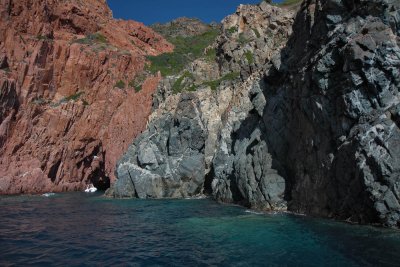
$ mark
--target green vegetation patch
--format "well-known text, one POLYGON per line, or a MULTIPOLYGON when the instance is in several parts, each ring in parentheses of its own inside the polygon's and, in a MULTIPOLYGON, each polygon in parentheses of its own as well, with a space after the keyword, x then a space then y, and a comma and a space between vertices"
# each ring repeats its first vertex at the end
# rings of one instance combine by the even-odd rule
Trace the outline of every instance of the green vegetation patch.
POLYGON ((244 33, 240 33, 238 38, 238 42, 242 45, 243 45, 249 42, 249 41, 244 35, 244 33))
POLYGON ((245 54, 245 56, 249 64, 253 64, 254 62, 254 56, 252 52, 250 51, 246 51, 245 54))
POLYGON ((147 58, 151 63, 147 68, 147 70, 154 74, 160 71, 163 76, 175 75, 181 72, 188 63, 194 60, 203 56, 204 49, 213 43, 220 32, 216 29, 210 29, 210 30, 202 34, 196 36, 192 36, 184 37, 180 36, 168 39, 168 41, 176 47, 172 53, 166 53, 156 56, 148 56, 147 58))
POLYGON ((114 87, 116 87, 120 89, 124 89, 126 85, 125 86, 125 82, 121 80, 117 81, 114 87))
POLYGON ((199 85, 193 85, 189 87, 188 86, 187 91, 195 92, 193 91, 196 91, 199 87, 199 85))
POLYGON ((215 90, 219 87, 222 82, 227 81, 232 81, 238 78, 239 78, 240 74, 239 72, 233 72, 225 75, 219 79, 211 81, 205 82, 204 81, 203 85, 210 86, 211 90, 215 90))
POLYGON ((283 2, 276 4, 279 6, 289 6, 298 4, 302 2, 304 0, 286 0, 282 1, 283 2))
POLYGON ((96 44, 108 44, 108 41, 106 37, 100 33, 95 33, 87 35, 85 38, 78 39, 73 41, 73 43, 85 44, 89 45, 96 44))
POLYGON ((238 27, 236 26, 234 26, 226 30, 226 32, 232 35, 233 34, 237 32, 238 31, 238 27))
MULTIPOLYGON (((63 103, 66 103, 70 101, 74 101, 74 102, 78 100, 78 99, 85 93, 81 91, 66 97, 62 98, 59 102, 53 103, 50 104, 51 107, 56 107, 63 103)), ((85 101, 87 103, 85 100, 83 100, 85 105, 85 101)), ((34 103, 37 104, 39 103, 34 103)))
MULTIPOLYGON (((183 75, 176 80, 172 87, 172 92, 175 94, 180 93, 184 87, 185 86, 181 83, 183 82, 185 78, 189 78, 194 79, 193 75, 189 71, 185 71, 183 75)), ((195 89, 193 87, 191 91, 195 91, 195 89)))
POLYGON ((182 76, 179 77, 175 82, 172 87, 172 92, 175 94, 180 93, 185 90, 186 91, 196 91, 199 87, 204 86, 209 86, 214 92, 220 86, 222 82, 227 81, 232 81, 237 79, 241 76, 239 72, 235 72, 229 73, 218 79, 217 80, 207 81, 200 84, 193 84, 186 88, 184 82, 185 78, 194 79, 193 74, 188 71, 185 71, 182 76))
POLYGON ((256 28, 252 28, 252 29, 258 39, 259 37, 260 39, 261 35, 257 29, 256 28))
POLYGON ((129 87, 134 88, 135 92, 138 92, 142 90, 142 86, 144 82, 147 78, 146 73, 144 72, 139 74, 135 77, 135 78, 131 80, 128 84, 129 87))
POLYGON ((215 61, 217 56, 216 50, 217 49, 213 48, 208 50, 207 51, 205 55, 206 60, 210 62, 214 62, 215 61))
POLYGON ((105 50, 109 48, 112 48, 112 46, 108 44, 104 43, 100 43, 100 44, 95 45, 97 46, 92 47, 92 51, 95 51, 93 52, 98 53, 105 50))
POLYGON ((36 38, 38 40, 48 41, 52 41, 54 40, 46 36, 41 35, 37 35, 36 38))
POLYGON ((84 93, 82 92, 78 92, 74 94, 64 98, 66 102, 71 101, 71 100, 74 101, 78 100, 84 93))

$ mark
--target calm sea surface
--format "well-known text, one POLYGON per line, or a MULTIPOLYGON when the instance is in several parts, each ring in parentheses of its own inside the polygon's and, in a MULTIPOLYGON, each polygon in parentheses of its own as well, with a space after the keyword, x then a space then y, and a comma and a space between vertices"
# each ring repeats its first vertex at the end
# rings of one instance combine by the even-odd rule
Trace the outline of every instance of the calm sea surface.
POLYGON ((51 197, 34 196, 0 197, 0 266, 130 266, 325 266, 400 266, 400 232, 366 226, 355 226, 331 221, 284 214, 269 215, 252 213, 238 206, 222 205, 206 199, 200 200, 112 200, 103 198, 101 194, 89 195, 82 193, 58 194, 51 197))

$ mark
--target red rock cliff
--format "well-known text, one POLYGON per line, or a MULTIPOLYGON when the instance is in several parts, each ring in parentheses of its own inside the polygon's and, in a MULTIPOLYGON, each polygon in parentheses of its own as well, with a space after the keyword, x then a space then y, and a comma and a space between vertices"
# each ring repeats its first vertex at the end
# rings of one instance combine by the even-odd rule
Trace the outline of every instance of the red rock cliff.
POLYGON ((87 183, 92 182, 100 188, 105 187, 114 180, 114 168, 118 159, 137 135, 144 129, 151 108, 152 96, 160 77, 146 77, 141 92, 136 92, 129 82, 142 73, 146 63, 145 56, 171 51, 173 47, 160 36, 139 22, 114 20, 111 12, 104 0, 0 0, 0 194, 35 193, 50 191, 82 190, 87 183))

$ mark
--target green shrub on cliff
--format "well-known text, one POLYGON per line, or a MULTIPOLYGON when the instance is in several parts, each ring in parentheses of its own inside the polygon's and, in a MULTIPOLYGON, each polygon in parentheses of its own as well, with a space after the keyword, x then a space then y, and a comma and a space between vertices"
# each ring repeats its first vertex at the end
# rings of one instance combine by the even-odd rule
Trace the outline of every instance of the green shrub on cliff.
POLYGON ((145 72, 142 72, 135 76, 128 84, 128 85, 130 88, 134 88, 135 92, 137 92, 141 91, 143 83, 144 83, 147 78, 147 76, 145 72))
POLYGON ((236 26, 234 26, 230 28, 225 31, 231 35, 237 32, 238 31, 238 27, 236 26))
POLYGON ((215 61, 217 56, 216 49, 214 48, 210 49, 209 48, 206 52, 205 56, 206 60, 210 61, 208 62, 213 62, 215 61))
POLYGON ((257 30, 259 29, 253 28, 252 29, 257 38, 260 38, 261 36, 260 32, 257 30))
POLYGON ((299 4, 304 0, 285 0, 283 1, 282 2, 277 4, 279 6, 289 6, 299 4))
POLYGON ((91 45, 96 43, 101 44, 108 44, 108 41, 106 37, 100 33, 95 33, 87 35, 85 38, 78 39, 72 42, 75 43, 91 45))
POLYGON ((71 101, 71 100, 74 101, 78 100, 84 93, 85 92, 78 92, 74 94, 64 98, 66 102, 71 101))
POLYGON ((240 33, 238 38, 238 42, 242 45, 244 45, 250 41, 245 37, 244 33, 240 33))
POLYGON ((137 92, 141 91, 142 87, 142 85, 141 84, 137 84, 135 80, 131 80, 128 85, 130 86, 128 87, 134 88, 135 92, 137 92))
POLYGON ((50 37, 42 35, 37 35, 36 38, 38 40, 48 41, 52 41, 54 40, 50 38, 50 37))
MULTIPOLYGON (((71 101, 75 102, 75 101, 79 100, 84 93, 85 92, 81 91, 76 93, 75 93, 69 96, 63 98, 57 102, 53 103, 50 103, 50 106, 53 107, 57 107, 62 104, 71 101)), ((84 99, 83 101, 83 104, 87 103, 84 99)), ((35 99, 34 103, 37 104, 37 102, 35 99)))
POLYGON ((252 52, 251 51, 247 51, 245 52, 245 56, 246 58, 248 63, 250 64, 254 63, 254 56, 252 52))
POLYGON ((219 33, 219 31, 215 29, 210 29, 210 30, 202 34, 195 36, 186 36, 188 37, 178 36, 173 38, 169 38, 168 41, 172 43, 176 47, 172 53, 166 53, 156 56, 148 56, 147 58, 151 63, 147 68, 151 73, 155 73, 160 71, 163 76, 167 76, 177 74, 182 71, 187 64, 192 61, 203 56, 204 51, 206 47, 213 43, 219 33))
POLYGON ((233 81, 239 78, 240 77, 240 73, 239 72, 235 72, 229 73, 220 78, 216 80, 206 81, 200 84, 191 84, 189 87, 186 82, 185 84, 185 79, 189 79, 194 80, 194 78, 193 74, 188 71, 185 71, 175 82, 172 87, 172 92, 175 94, 180 93, 183 91, 196 91, 199 87, 206 86, 210 87, 213 91, 218 89, 218 88, 223 82, 228 81, 233 81))
POLYGON ((215 90, 220 86, 222 82, 227 81, 232 81, 240 77, 240 73, 238 72, 233 72, 225 75, 219 79, 211 81, 205 82, 202 84, 208 86, 212 89, 210 90, 215 90))
POLYGON ((172 87, 172 91, 174 94, 179 93, 181 92, 184 87, 182 84, 185 78, 189 78, 194 79, 192 74, 188 71, 185 71, 183 75, 176 80, 172 87))
POLYGON ((120 80, 118 81, 117 81, 114 87, 116 87, 120 89, 124 89, 125 87, 125 82, 121 80, 120 80))

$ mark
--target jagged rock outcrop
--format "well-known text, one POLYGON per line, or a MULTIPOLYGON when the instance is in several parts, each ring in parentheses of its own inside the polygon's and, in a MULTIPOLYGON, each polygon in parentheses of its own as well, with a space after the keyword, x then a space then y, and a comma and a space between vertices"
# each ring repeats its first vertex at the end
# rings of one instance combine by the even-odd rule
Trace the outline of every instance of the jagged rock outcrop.
POLYGON ((212 196, 216 199, 225 202, 235 202, 252 208, 264 210, 286 210, 285 192, 286 188, 284 178, 277 172, 278 164, 274 162, 267 145, 266 128, 261 118, 267 102, 263 94, 264 84, 260 80, 259 73, 265 69, 266 64, 279 55, 292 31, 291 27, 295 11, 291 9, 282 9, 263 2, 258 5, 241 5, 235 14, 230 16, 223 20, 223 25, 226 35, 220 38, 219 42, 220 54, 218 58, 222 70, 229 71, 240 71, 244 83, 237 88, 233 88, 234 94, 229 107, 225 112, 218 135, 218 141, 214 151, 212 169, 208 175, 212 178, 211 187, 212 196), (226 36, 234 35, 226 41, 226 36))
POLYGON ((275 158, 285 170, 288 189, 289 209, 296 212, 326 216, 357 222, 370 223, 380 223, 390 226, 400 226, 400 171, 400 133, 398 121, 400 74, 399 26, 400 2, 380 0, 370 1, 334 0, 304 1, 294 25, 293 34, 274 67, 269 70, 265 77, 265 92, 267 103, 263 117, 267 130, 268 146, 275 158))
POLYGON ((129 82, 141 75, 146 62, 145 56, 171 51, 173 47, 161 36, 142 24, 132 21, 114 20, 105 0, 66 1, 56 0, 39 1, 29 0, 20 0, 14 1, 0 0, 0 194, 33 193, 53 191, 82 190, 87 183, 93 183, 101 189, 108 187, 109 182, 115 180, 114 171, 116 162, 134 138, 144 130, 148 116, 151 111, 152 95, 159 82, 160 76, 149 76, 142 81, 143 85, 140 92, 136 92, 129 82))
POLYGON ((138 138, 118 164, 117 171, 118 181, 111 194, 117 197, 137 197, 141 198, 186 197, 201 194, 204 183, 204 150, 206 135, 206 130, 202 121, 201 100, 194 94, 186 94, 180 98, 174 98, 174 103, 168 102, 173 105, 171 110, 151 123, 146 132, 138 138))
POLYGON ((253 73, 257 72, 263 69, 266 63, 270 61, 273 55, 279 54, 280 49, 284 47, 288 39, 292 32, 292 26, 295 10, 289 9, 283 9, 279 7, 272 6, 264 1, 257 5, 240 5, 235 13, 227 17, 222 21, 222 25, 224 33, 219 39, 217 43, 219 62, 221 70, 227 72, 231 71, 240 72, 243 78, 247 78, 253 73))
POLYGON ((213 48, 216 52, 216 61, 210 61, 207 57, 195 60, 180 75, 163 78, 154 99, 156 108, 152 115, 146 132, 134 142, 117 166, 118 179, 108 194, 115 197, 137 197, 144 198, 175 197, 189 197, 204 193, 212 194, 216 199, 227 202, 237 202, 254 208, 267 209, 285 209, 286 203, 282 200, 285 190, 285 181, 272 166, 272 158, 268 151, 264 134, 265 130, 261 118, 265 104, 265 100, 259 80, 264 66, 285 44, 291 32, 294 12, 263 3, 257 6, 243 5, 239 7, 237 13, 222 21, 222 33, 215 43, 206 49, 205 55, 213 48), (271 36, 276 36, 280 41, 273 40, 271 36))
POLYGON ((194 36, 202 34, 206 32, 212 28, 217 28, 220 26, 216 23, 207 24, 196 18, 180 17, 164 24, 160 23, 156 23, 150 26, 152 29, 163 36, 170 38, 181 37, 194 36))
POLYGON ((266 210, 286 210, 286 202, 284 198, 285 188, 285 181, 282 176, 278 174, 271 155, 268 149, 265 133, 265 125, 261 119, 266 102, 265 98, 263 94, 259 76, 256 75, 249 78, 242 84, 240 93, 235 96, 231 104, 231 108, 226 111, 219 134, 218 140, 212 163, 212 170, 208 175, 212 178, 211 187, 212 196, 219 201, 238 203, 255 209, 266 210))
MULTIPOLYGON (((147 134, 159 134, 181 140, 192 140, 194 133, 201 133, 201 149, 195 149, 196 156, 204 155, 204 189, 218 200, 239 203, 258 209, 287 209, 291 211, 365 223, 379 223, 394 227, 400 225, 400 125, 399 121, 400 51, 400 2, 388 0, 361 1, 347 0, 307 0, 302 3, 293 25, 293 31, 288 42, 286 34, 290 34, 291 13, 264 3, 257 6, 241 6, 237 13, 223 20, 223 33, 212 47, 217 50, 218 77, 234 72, 241 72, 241 81, 220 84, 208 100, 203 97, 207 89, 200 75, 193 75, 198 69, 207 69, 207 64, 200 60, 186 69, 188 73, 180 81, 184 88, 197 88, 197 92, 174 95, 170 91, 178 77, 169 77, 160 84, 158 101, 147 134), (194 115, 200 127, 186 123, 183 131, 179 120, 194 115), (215 102, 212 115, 207 115, 204 108, 193 108, 215 102), (174 114, 166 125, 161 123, 170 115, 174 114), (194 105, 191 109, 173 108, 181 106, 194 105), (214 101, 224 94, 223 101, 214 101)), ((130 150, 125 156, 117 169, 129 162, 134 162, 128 169, 140 168, 139 151, 130 150)), ((174 143, 156 144, 158 151, 175 144, 174 143)), ((200 181, 195 169, 189 180, 200 181)), ((188 175, 177 174, 178 180, 186 181, 188 175)), ((196 190, 182 196, 198 193, 201 185, 196 184, 196 190)), ((177 171, 179 164, 173 164, 168 167, 177 171)), ((116 189, 125 183, 118 179, 116 189)), ((185 141, 184 150, 190 148, 189 142, 185 141)), ((139 147, 143 141, 138 140, 134 147, 139 147)), ((168 160, 172 155, 160 153, 168 160)), ((215 68, 214 63, 209 65, 209 70, 215 68)), ((183 148, 181 141, 176 147, 183 148)))

